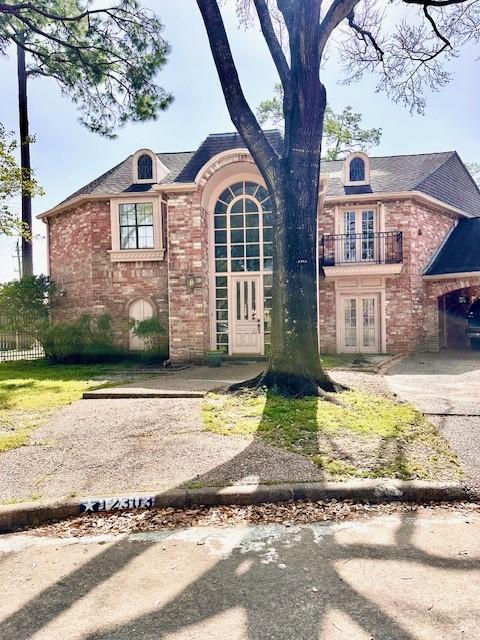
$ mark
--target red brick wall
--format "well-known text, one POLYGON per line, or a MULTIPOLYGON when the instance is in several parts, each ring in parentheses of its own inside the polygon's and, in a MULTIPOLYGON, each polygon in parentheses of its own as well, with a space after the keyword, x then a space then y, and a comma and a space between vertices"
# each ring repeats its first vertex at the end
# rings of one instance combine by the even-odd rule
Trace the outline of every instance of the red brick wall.
POLYGON ((189 361, 202 360, 209 347, 208 306, 208 222, 206 214, 200 206, 201 193, 199 191, 192 193, 170 193, 168 199, 169 210, 168 243, 169 288, 170 294, 170 357, 177 361, 189 361), (193 274, 196 286, 191 291, 187 286, 187 274, 193 274))
MULTIPOLYGON (((153 301, 164 324, 170 323, 170 348, 172 358, 178 361, 202 360, 209 347, 209 321, 208 216, 201 206, 202 191, 209 177, 205 176, 196 192, 171 192, 168 196, 168 250, 164 261, 116 263, 110 260, 111 239, 110 206, 108 201, 85 203, 50 219, 49 232, 51 277, 66 294, 60 298, 54 316, 59 320, 72 320, 84 312, 95 316, 105 312, 112 314, 116 336, 121 344, 128 347, 128 305, 135 298, 144 297, 153 301), (193 291, 187 287, 187 274, 193 274, 196 283, 193 291)), ((386 230, 403 231, 404 265, 400 275, 387 278, 386 284, 386 316, 387 352, 398 352, 438 347, 438 321, 437 300, 439 288, 423 280, 422 272, 454 222, 451 216, 411 200, 386 202, 386 230)), ((319 285, 320 339, 322 352, 336 351, 335 297, 335 282, 321 278, 319 285)), ((334 207, 330 205, 324 208, 319 219, 319 234, 334 233, 334 207)), ((453 282, 448 290, 466 285, 453 282)))
POLYGON ((151 262, 112 262, 108 251, 112 248, 110 210, 109 200, 82 204, 51 219, 49 236, 50 248, 50 270, 52 278, 65 293, 59 297, 54 316, 57 321, 75 320, 82 313, 97 316, 107 312, 112 316, 115 335, 118 343, 127 348, 129 343, 128 314, 129 303, 137 298, 147 298, 152 302, 163 324, 168 328, 167 260, 151 262))
MULTIPOLYGON (((429 303, 426 297, 426 284, 422 277, 423 271, 428 263, 454 223, 454 217, 412 200, 400 200, 385 202, 385 231, 401 231, 403 235, 403 254, 404 262, 401 274, 386 278, 385 304, 386 340, 387 352, 395 353, 415 350, 421 348, 433 349, 437 348, 438 326, 436 304, 429 303)), ((335 301, 335 288, 334 281, 321 279, 319 286, 320 330, 320 342, 322 351, 332 351, 336 350, 335 301)), ((319 217, 319 235, 335 233, 335 209, 333 205, 327 205, 319 217)), ((361 207, 378 206, 378 199, 370 203, 364 202, 357 204, 361 207)))

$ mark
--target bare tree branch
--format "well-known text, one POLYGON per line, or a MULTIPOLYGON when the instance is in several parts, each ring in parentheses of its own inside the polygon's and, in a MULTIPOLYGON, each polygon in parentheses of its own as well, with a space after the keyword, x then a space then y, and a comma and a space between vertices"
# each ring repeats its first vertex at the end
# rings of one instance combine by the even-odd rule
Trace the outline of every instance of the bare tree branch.
POLYGON ((320 36, 319 41, 319 54, 321 57, 326 44, 332 33, 336 29, 340 23, 350 15, 360 0, 334 0, 334 1, 328 10, 319 27, 320 36))
POLYGON ((278 72, 283 86, 287 86, 290 80, 290 69, 284 53, 276 35, 272 22, 268 6, 265 0, 253 0, 259 18, 261 29, 278 72))
POLYGON ((378 60, 383 60, 384 54, 383 50, 378 44, 376 40, 371 31, 368 30, 355 23, 355 18, 353 10, 347 17, 349 26, 356 32, 358 36, 366 45, 370 44, 374 48, 378 55, 378 60))
POLYGON ((280 164, 278 155, 267 139, 245 98, 231 51, 222 17, 216 0, 196 0, 204 22, 212 53, 217 70, 228 109, 233 122, 245 141, 254 159, 270 186, 274 184, 280 172, 280 164))
POLYGON ((438 51, 436 55, 439 55, 445 49, 448 47, 451 47, 449 40, 441 34, 439 30, 435 21, 428 11, 428 6, 424 4, 423 11, 425 16, 430 23, 434 32, 440 40, 444 42, 444 46, 438 51))

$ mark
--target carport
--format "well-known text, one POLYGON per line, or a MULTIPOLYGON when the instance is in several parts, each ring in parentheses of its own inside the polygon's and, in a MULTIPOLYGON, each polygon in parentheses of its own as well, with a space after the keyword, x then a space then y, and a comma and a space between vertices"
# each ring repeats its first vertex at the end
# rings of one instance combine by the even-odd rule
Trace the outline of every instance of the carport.
POLYGON ((455 290, 438 297, 439 327, 439 344, 440 348, 460 349, 470 349, 470 342, 466 335, 466 317, 472 303, 480 299, 480 286, 473 286, 455 290))
POLYGON ((463 219, 454 227, 444 243, 437 252, 425 271, 423 277, 427 284, 427 302, 436 310, 438 320, 437 331, 439 348, 470 349, 470 343, 466 336, 466 317, 471 304, 480 298, 480 218, 463 219))

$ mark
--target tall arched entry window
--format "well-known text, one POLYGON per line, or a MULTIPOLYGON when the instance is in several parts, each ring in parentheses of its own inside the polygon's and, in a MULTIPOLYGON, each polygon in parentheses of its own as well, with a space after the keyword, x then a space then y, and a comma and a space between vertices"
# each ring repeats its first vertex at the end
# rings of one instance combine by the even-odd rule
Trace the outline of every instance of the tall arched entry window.
POLYGON ((272 204, 268 192, 263 186, 251 181, 242 181, 230 185, 219 196, 214 207, 214 256, 216 348, 235 354, 264 354, 265 344, 269 344, 271 325, 270 321, 273 251, 272 204))

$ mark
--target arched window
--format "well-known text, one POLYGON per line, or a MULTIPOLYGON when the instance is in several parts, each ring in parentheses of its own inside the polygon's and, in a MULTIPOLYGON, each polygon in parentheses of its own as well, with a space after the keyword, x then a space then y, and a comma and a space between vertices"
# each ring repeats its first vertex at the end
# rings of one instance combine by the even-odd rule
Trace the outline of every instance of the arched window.
POLYGON ((364 182, 366 178, 365 177, 365 161, 360 157, 355 157, 350 161, 349 170, 349 182, 364 182))
POLYGON ((151 156, 146 154, 142 154, 138 159, 137 164, 137 174, 139 180, 153 180, 153 164, 151 156))
POLYGON ((267 189, 253 182, 239 182, 225 189, 220 195, 217 201, 214 212, 215 246, 215 273, 255 272, 271 271, 273 251, 272 239, 272 205, 267 189))

